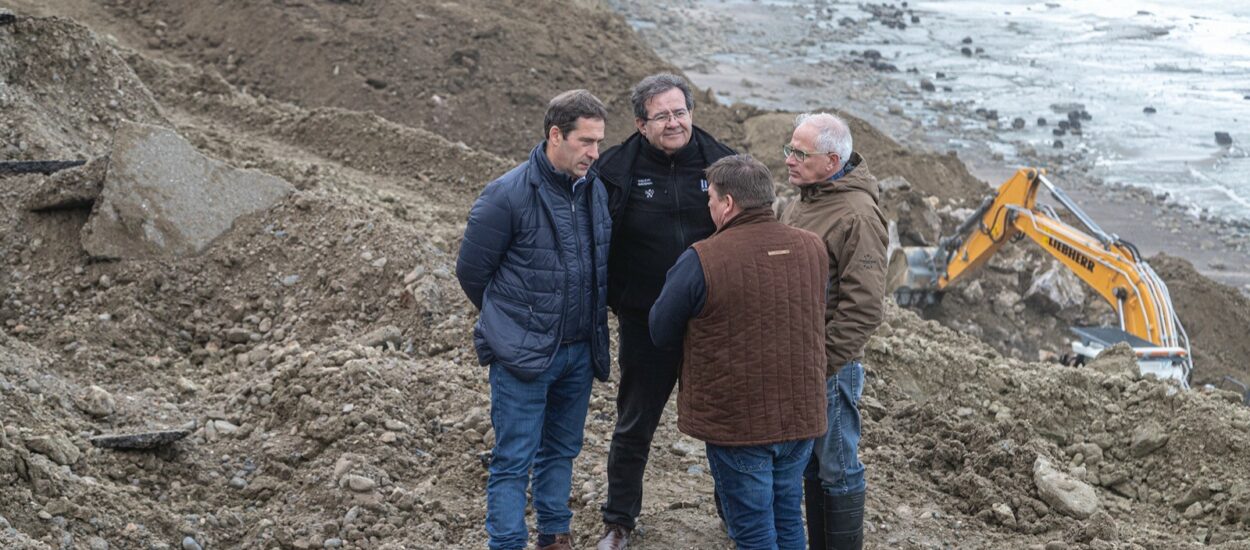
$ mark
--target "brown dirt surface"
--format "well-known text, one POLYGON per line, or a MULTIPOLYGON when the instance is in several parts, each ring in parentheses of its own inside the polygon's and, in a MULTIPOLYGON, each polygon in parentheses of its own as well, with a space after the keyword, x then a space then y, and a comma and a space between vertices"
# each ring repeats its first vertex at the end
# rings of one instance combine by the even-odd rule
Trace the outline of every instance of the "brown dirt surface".
MULTIPOLYGON (((605 101, 614 118, 608 125, 609 141, 615 143, 633 131, 633 114, 628 102, 628 88, 648 73, 675 69, 639 40, 619 41, 617 37, 633 33, 621 18, 593 2, 561 2, 552 0, 439 2, 320 1, 292 3, 239 2, 228 6, 184 0, 107 1, 98 10, 142 51, 185 61, 216 72, 241 89, 309 107, 337 107, 370 112, 405 125, 426 128, 456 141, 512 158, 523 157, 541 135, 541 119, 548 100, 561 91, 585 86, 605 101)), ((732 143, 740 140, 738 115, 701 93, 697 123, 732 143)))
POLYGON ((1191 341, 1195 364, 1194 383, 1210 383, 1230 390, 1247 391, 1236 384, 1226 381, 1224 377, 1229 376, 1244 384, 1250 384, 1250 339, 1246 336, 1250 328, 1250 298, 1230 287, 1215 282, 1199 274, 1192 264, 1180 258, 1159 254, 1149 259, 1151 265, 1166 282, 1174 304, 1191 341))
MULTIPOLYGON (((512 3, 494 11, 481 4, 370 1, 232 5, 248 17, 193 3, 110 4, 54 0, 38 8, 79 18, 24 19, 0 29, 0 112, 11 121, 0 147, 16 147, 16 158, 71 154, 93 162, 55 175, 0 178, 0 546, 7 548, 477 548, 485 545, 483 455, 490 447, 489 386, 468 345, 474 314, 450 273, 467 210, 484 183, 513 165, 507 159, 528 148, 542 106, 512 106, 497 86, 460 90, 516 115, 508 137, 492 142, 493 125, 429 125, 430 108, 408 121, 350 102, 374 91, 351 64, 352 88, 307 92, 344 103, 281 96, 280 56, 235 57, 239 69, 269 58, 275 71, 255 70, 242 82, 196 55, 185 17, 215 33, 238 33, 260 52, 273 34, 291 60, 324 40, 383 66, 410 66, 419 75, 446 69, 452 36, 493 43, 491 24, 509 39, 536 32, 544 21, 598 8, 544 1, 512 3), (122 117, 170 125, 207 155, 284 178, 299 190, 265 212, 242 218, 202 255, 178 260, 88 261, 78 237, 107 164, 110 121, 122 117), (90 446, 94 435, 182 427, 193 431, 185 440, 159 452, 122 452, 90 446), (394 31, 423 28, 445 44, 433 62, 400 63, 394 31), (295 40, 328 20, 356 34, 295 40), (176 37, 157 49, 143 33, 176 37)), ((1244 548, 1250 541, 1250 411, 1221 389, 1184 392, 1161 382, 1140 379, 1122 349, 1081 370, 1009 357, 962 328, 953 330, 890 305, 885 324, 868 344, 863 457, 869 473, 869 548, 1244 548), (1032 470, 1039 457, 1092 490, 1100 510, 1084 520, 1066 516, 1040 492, 1032 470)), ((715 518, 702 444, 679 434, 671 410, 657 432, 636 548, 725 548, 728 543, 715 518)), ((573 470, 574 529, 579 547, 590 547, 597 535, 616 390, 615 381, 594 386, 584 450, 573 470)), ((603 55, 648 51, 617 17, 594 11, 603 55)), ((1021 289, 1034 264, 1021 251, 986 272, 1004 288, 1021 289)), ((958 202, 904 199, 930 222, 954 223, 958 202)), ((652 68, 640 61, 635 74, 587 73, 585 80, 619 92, 652 68)), ((572 66, 586 54, 559 49, 540 59, 545 67, 572 66)), ((918 160, 904 176, 917 187, 942 184, 918 160)), ((480 55, 476 80, 506 84, 499 69, 480 55)), ((727 126, 754 113, 707 106, 727 126)), ((572 81, 526 88, 545 98, 572 81)), ((1024 306, 999 300, 1014 315, 1029 315, 1024 306)), ((1217 332, 1194 324, 1191 335, 1217 332)), ((1212 293, 1196 278, 1193 292, 1212 293)))

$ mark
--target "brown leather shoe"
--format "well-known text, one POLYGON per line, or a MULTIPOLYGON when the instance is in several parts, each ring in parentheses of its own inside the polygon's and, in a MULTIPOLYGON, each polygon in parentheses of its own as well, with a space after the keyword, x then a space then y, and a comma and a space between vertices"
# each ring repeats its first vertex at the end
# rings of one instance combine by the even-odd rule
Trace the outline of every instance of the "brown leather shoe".
POLYGON ((630 530, 622 525, 611 523, 605 523, 604 533, 597 546, 597 550, 624 550, 627 548, 630 535, 630 530))
POLYGON ((555 535, 555 542, 549 545, 540 547, 536 546, 537 550, 572 550, 572 539, 570 533, 564 533, 555 535))

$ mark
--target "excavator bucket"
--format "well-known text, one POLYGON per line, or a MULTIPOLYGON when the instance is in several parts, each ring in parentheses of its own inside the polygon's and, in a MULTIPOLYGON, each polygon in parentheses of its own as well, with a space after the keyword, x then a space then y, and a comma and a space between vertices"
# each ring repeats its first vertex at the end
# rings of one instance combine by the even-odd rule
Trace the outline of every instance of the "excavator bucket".
POLYGON ((934 304, 940 299, 940 293, 936 290, 939 273, 936 262, 939 252, 939 247, 901 247, 893 249, 887 269, 887 291, 893 294, 897 304, 903 307, 922 307, 934 304))

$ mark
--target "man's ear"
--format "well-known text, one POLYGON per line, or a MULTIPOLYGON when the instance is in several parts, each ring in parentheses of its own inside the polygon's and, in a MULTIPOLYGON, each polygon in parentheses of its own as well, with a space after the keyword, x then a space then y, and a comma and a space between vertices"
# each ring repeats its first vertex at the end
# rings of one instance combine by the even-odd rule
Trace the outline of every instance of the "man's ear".
POLYGON ((635 124, 637 129, 639 133, 645 135, 644 129, 646 125, 646 120, 639 118, 635 118, 635 124))
POLYGON ((553 125, 549 128, 547 138, 548 142, 554 145, 558 145, 562 141, 564 137, 557 125, 553 125))

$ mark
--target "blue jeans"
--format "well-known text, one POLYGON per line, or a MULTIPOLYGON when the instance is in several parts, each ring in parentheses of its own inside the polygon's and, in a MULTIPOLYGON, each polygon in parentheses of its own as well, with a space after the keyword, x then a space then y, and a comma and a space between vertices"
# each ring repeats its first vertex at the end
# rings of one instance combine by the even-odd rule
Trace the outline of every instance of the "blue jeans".
POLYGON ((706 452, 730 536, 739 550, 776 549, 806 550, 806 544, 801 505, 803 501, 802 472, 812 452, 813 439, 807 439, 767 445, 734 447, 706 444, 706 452))
POLYGON ((533 476, 532 496, 539 534, 568 533, 572 513, 567 503, 570 495, 573 459, 580 453, 593 378, 593 367, 588 342, 561 345, 548 369, 537 378, 528 382, 522 381, 497 364, 490 367, 491 419, 495 434, 495 443, 486 490, 487 500, 486 528, 491 550, 523 549, 527 545, 528 533, 525 521, 526 493, 532 466, 533 476))
POLYGON ((811 480, 819 479, 826 494, 840 496, 865 492, 864 465, 858 460, 858 447, 861 436, 861 418, 858 406, 863 391, 864 379, 864 369, 860 361, 850 361, 841 368, 836 376, 827 379, 827 401, 828 427, 825 435, 816 439, 811 459, 804 472, 805 478, 811 480))

